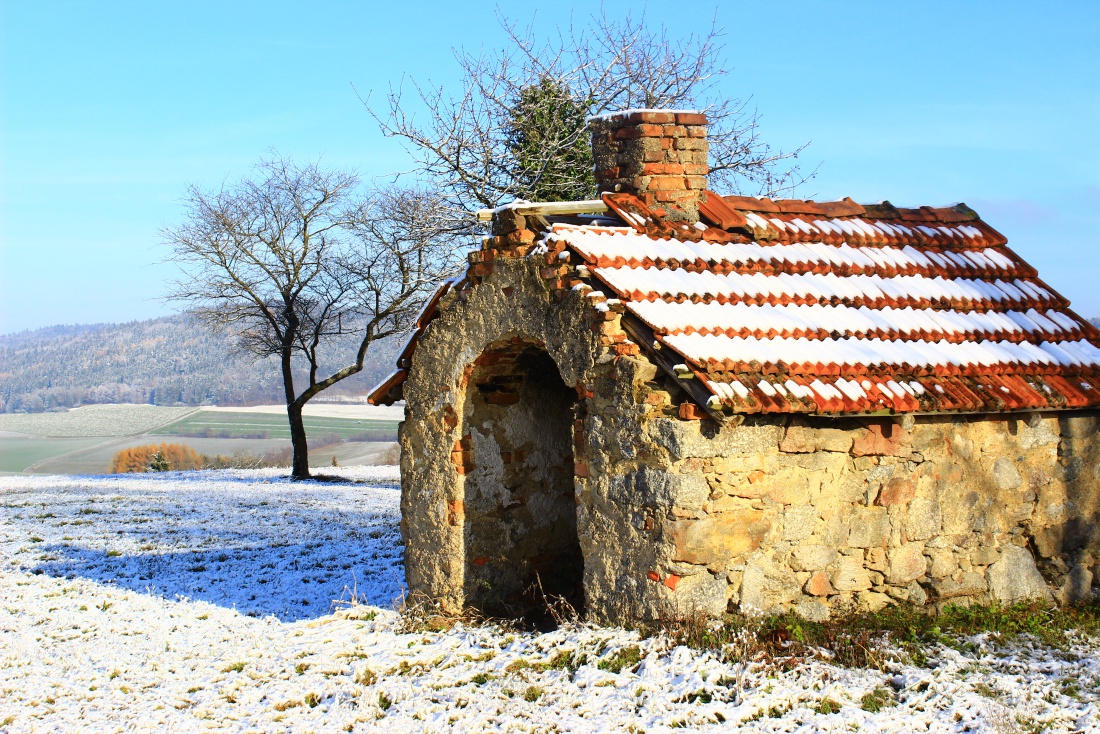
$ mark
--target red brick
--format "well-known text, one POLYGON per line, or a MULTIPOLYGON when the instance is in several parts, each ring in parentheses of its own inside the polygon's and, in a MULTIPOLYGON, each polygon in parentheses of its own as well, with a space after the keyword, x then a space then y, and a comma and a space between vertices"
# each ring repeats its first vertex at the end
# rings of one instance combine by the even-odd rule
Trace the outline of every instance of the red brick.
POLYGON ((675 574, 669 574, 663 582, 665 586, 674 591, 681 577, 675 574))
POLYGON ((694 403, 689 401, 684 401, 679 408, 679 418, 686 420, 701 420, 709 417, 699 406, 694 403))
POLYGON ((660 577, 658 573, 654 571, 649 571, 646 575, 649 580, 659 583, 661 581, 660 577))
POLYGON ((669 190, 682 190, 686 189, 686 182, 684 177, 680 176, 656 176, 651 181, 648 188, 650 191, 669 190))
POLYGON ((704 126, 708 124, 706 114, 681 112, 676 114, 676 122, 681 125, 704 126))
POLYGON ((647 163, 643 166, 642 175, 681 175, 685 173, 684 165, 679 163, 647 163))
POLYGON ((452 526, 457 526, 462 524, 464 515, 464 502, 461 500, 451 500, 447 502, 448 513, 447 518, 448 524, 452 526))
POLYGON ((663 132, 663 126, 654 124, 640 124, 638 125, 625 127, 616 131, 613 136, 616 139, 628 139, 644 137, 661 137, 663 132))
POLYGON ((510 245, 525 244, 532 243, 536 235, 533 231, 526 229, 523 229, 511 232, 504 236, 505 242, 510 245))
POLYGON ((626 117, 626 123, 631 124, 643 123, 662 124, 672 123, 676 121, 676 117, 672 112, 652 111, 645 111, 641 112, 635 112, 626 117))

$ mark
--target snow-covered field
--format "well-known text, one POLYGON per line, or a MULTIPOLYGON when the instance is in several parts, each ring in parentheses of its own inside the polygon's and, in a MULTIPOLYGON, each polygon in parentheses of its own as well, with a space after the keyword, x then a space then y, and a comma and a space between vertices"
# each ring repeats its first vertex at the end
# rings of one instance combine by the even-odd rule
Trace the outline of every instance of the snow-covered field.
POLYGON ((402 581, 395 468, 359 467, 339 472, 358 483, 291 485, 272 470, 91 477, 0 477, 0 731, 28 731, 667 731, 675 728, 787 732, 1086 732, 1100 731, 1100 640, 1071 639, 1061 651, 977 637, 970 653, 936 646, 926 668, 897 663, 885 671, 838 668, 821 659, 746 662, 733 650, 703 653, 617 629, 573 626, 542 634, 459 626, 447 632, 409 631, 391 607, 402 581), (863 700, 873 692, 882 704, 879 709, 863 700))
POLYGON ((138 435, 175 421, 197 410, 191 407, 174 408, 148 405, 128 404, 102 404, 84 406, 66 411, 41 413, 12 413, 0 414, 0 431, 16 434, 56 437, 101 437, 138 435))

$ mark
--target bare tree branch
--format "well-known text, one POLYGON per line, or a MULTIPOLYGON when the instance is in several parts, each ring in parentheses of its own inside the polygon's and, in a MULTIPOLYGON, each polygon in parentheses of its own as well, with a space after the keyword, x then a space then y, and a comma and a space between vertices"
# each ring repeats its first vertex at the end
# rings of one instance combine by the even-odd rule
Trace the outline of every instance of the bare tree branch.
POLYGON ((459 230, 471 226, 469 212, 479 207, 493 207, 510 200, 546 197, 581 199, 594 195, 590 160, 581 160, 574 152, 588 144, 587 115, 634 108, 687 108, 705 111, 709 117, 710 173, 713 184, 734 193, 753 193, 772 196, 788 192, 815 174, 803 174, 797 160, 807 145, 788 151, 774 149, 761 138, 759 113, 748 100, 722 97, 719 83, 726 74, 724 33, 712 22, 707 32, 685 38, 670 37, 665 28, 650 29, 643 16, 618 19, 601 12, 582 26, 551 36, 539 35, 533 22, 524 28, 498 13, 498 19, 508 38, 508 46, 491 54, 471 54, 460 48, 453 53, 462 75, 460 94, 406 80, 391 90, 381 108, 364 103, 385 134, 403 140, 416 162, 418 173, 437 187, 459 230), (544 90, 540 99, 541 111, 580 109, 582 114, 545 114, 531 124, 531 89, 544 90), (537 145, 522 145, 526 139, 516 131, 537 127, 537 145))
POLYGON ((371 343, 408 330, 422 303, 440 281, 455 271, 463 254, 448 233, 453 224, 439 196, 420 189, 390 188, 363 194, 356 176, 348 172, 323 170, 315 164, 301 166, 275 155, 258 163, 252 176, 216 191, 188 188, 186 223, 162 233, 181 272, 169 296, 211 327, 234 326, 239 349, 260 357, 279 357, 294 451, 293 477, 309 477, 307 445, 302 415, 302 407, 319 392, 361 371, 371 343), (321 354, 336 336, 355 334, 360 341, 354 362, 327 375, 320 374, 321 354), (296 362, 307 366, 307 385, 296 388, 293 369, 296 362))

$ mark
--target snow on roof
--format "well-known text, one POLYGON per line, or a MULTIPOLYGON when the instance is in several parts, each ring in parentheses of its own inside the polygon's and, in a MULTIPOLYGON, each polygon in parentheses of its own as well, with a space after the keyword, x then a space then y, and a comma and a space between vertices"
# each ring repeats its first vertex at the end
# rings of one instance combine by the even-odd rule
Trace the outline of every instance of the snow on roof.
POLYGON ((700 110, 688 109, 646 108, 632 108, 626 110, 610 111, 586 117, 586 122, 597 120, 604 120, 619 117, 626 117, 635 114, 645 113, 656 114, 689 114, 694 115, 701 114, 700 110))
POLYGON ((625 303, 624 326, 630 326, 643 349, 669 348, 675 360, 697 372, 719 406, 737 412, 801 412, 835 414, 890 412, 979 412, 1100 407, 1100 340, 1097 330, 1067 309, 1070 303, 1039 280, 1036 271, 1007 247, 1007 241, 963 204, 940 208, 899 209, 888 202, 862 206, 849 199, 834 202, 718 197, 744 218, 744 225, 722 230, 720 221, 695 229, 667 227, 640 202, 631 202, 630 229, 559 224, 546 236, 559 239, 584 260, 595 282, 625 303))

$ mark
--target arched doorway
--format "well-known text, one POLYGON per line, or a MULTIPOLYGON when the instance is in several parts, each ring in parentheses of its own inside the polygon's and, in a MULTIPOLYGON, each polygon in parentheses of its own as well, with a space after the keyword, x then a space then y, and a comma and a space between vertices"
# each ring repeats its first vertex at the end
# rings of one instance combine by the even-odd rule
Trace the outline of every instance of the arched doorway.
POLYGON ((557 367, 541 343, 515 336, 491 343, 473 364, 468 380, 462 418, 463 428, 460 446, 464 479, 464 524, 465 564, 464 593, 467 605, 492 615, 522 616, 542 606, 543 597, 565 597, 579 612, 583 606, 583 559, 578 542, 573 459, 573 430, 577 392, 564 383, 557 367))

